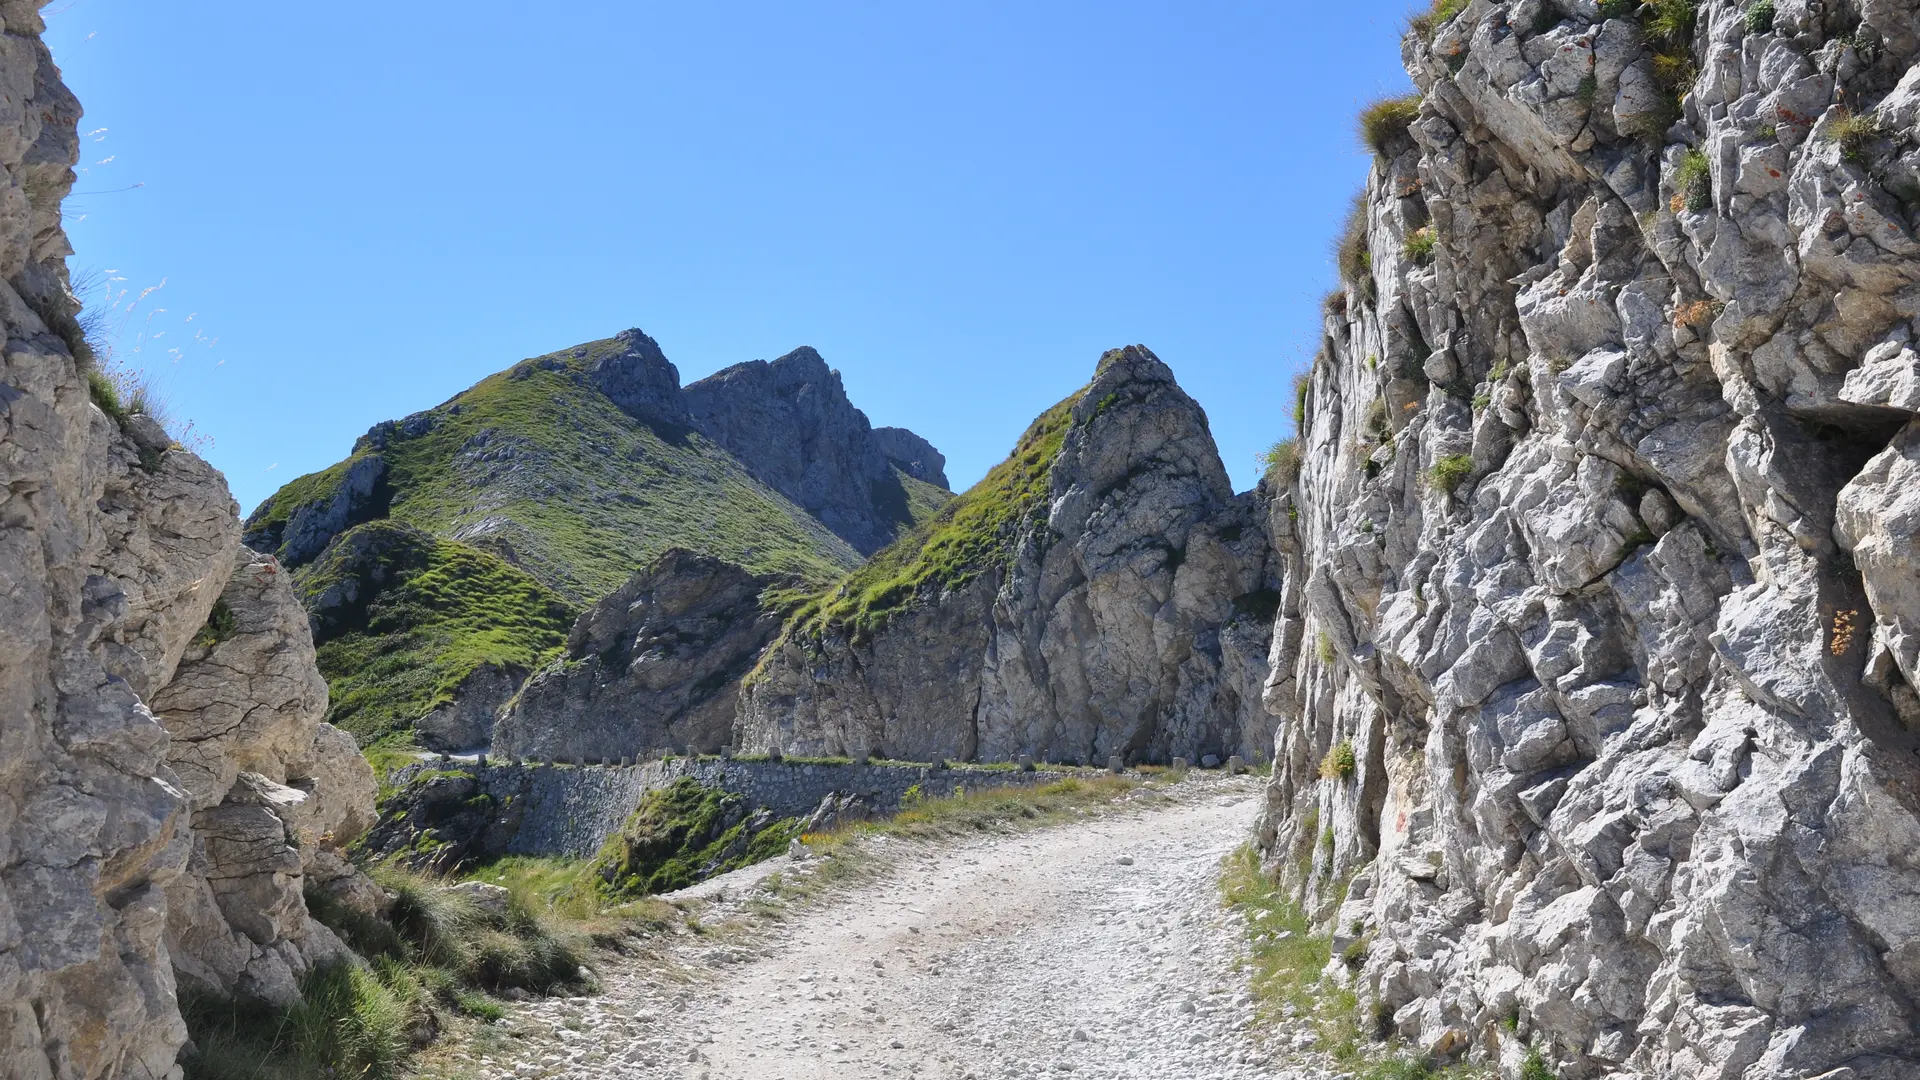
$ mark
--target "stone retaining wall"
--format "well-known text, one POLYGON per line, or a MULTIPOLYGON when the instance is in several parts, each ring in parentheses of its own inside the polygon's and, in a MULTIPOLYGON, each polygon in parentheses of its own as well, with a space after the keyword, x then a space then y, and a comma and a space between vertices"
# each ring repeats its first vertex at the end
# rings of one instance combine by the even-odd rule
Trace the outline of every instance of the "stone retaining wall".
POLYGON ((402 770, 393 778, 402 785, 431 770, 458 770, 476 778, 479 793, 490 796, 503 810, 496 836, 504 835, 504 847, 488 844, 492 854, 590 856, 618 829, 648 791, 667 786, 684 777, 745 797, 755 809, 765 807, 781 818, 810 815, 829 794, 857 794, 869 798, 879 814, 896 814, 906 793, 917 786, 929 799, 997 787, 1026 787, 1092 773, 1050 767, 1029 772, 958 765, 942 768, 929 765, 789 762, 676 757, 634 765, 583 766, 530 764, 425 763, 402 770))

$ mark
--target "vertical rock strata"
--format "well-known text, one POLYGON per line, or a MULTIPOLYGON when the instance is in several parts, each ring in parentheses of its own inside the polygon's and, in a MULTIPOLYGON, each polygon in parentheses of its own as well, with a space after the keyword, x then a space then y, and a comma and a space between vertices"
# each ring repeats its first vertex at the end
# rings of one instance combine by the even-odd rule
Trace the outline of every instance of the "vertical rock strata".
POLYGON ((38 36, 44 27, 34 4, 9 0, 0 7, 0 235, 0 602, 0 1079, 177 1077, 176 1055, 186 1036, 177 1008, 175 967, 220 989, 252 990, 286 1001, 298 973, 339 945, 307 918, 301 888, 308 877, 366 896, 337 851, 371 818, 372 776, 350 741, 317 722, 325 705, 303 613, 272 565, 241 548, 238 514, 222 477, 140 414, 112 420, 91 401, 67 278, 60 205, 72 184, 79 110, 38 36), (235 936, 228 964, 210 942, 235 936))
POLYGON ((1113 754, 1144 760, 1238 754, 1262 758, 1273 727, 1260 700, 1274 587, 1261 498, 1233 493, 1201 410, 1153 354, 1138 346, 1106 354, 1091 384, 1035 423, 1013 457, 934 521, 849 579, 819 618, 792 623, 742 690, 737 740, 748 749, 776 747, 793 754, 870 753, 916 759, 1007 760, 1020 755, 1103 764, 1113 754), (892 583, 868 579, 898 573, 892 583))
POLYGON ((1478 1, 1404 45, 1420 106, 1408 129, 1384 133, 1343 291, 1329 298, 1324 347, 1311 373, 1298 472, 1271 517, 1287 571, 1265 700, 1281 720, 1262 843, 1334 931, 1336 955, 1358 944, 1354 981, 1380 1027, 1444 1056, 1498 1057, 1512 1075, 1532 1045, 1565 1076, 1884 1080, 1920 1075, 1920 764, 1914 478, 1920 477, 1920 241, 1920 12, 1910 0, 1646 5, 1478 1))

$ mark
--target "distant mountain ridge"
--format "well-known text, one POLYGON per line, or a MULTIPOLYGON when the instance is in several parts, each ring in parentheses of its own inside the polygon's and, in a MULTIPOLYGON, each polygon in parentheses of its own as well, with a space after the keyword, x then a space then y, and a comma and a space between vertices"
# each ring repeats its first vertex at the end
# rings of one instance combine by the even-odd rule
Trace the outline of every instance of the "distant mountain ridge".
POLYGON ((840 379, 812 347, 732 367, 685 387, 655 340, 635 329, 514 364, 433 408, 371 427, 343 462, 287 483, 249 515, 245 541, 296 571, 334 697, 333 719, 366 742, 433 714, 450 724, 439 743, 469 736, 540 660, 558 650, 572 615, 624 584, 632 573, 672 547, 724 560, 771 580, 828 583, 946 503, 944 460, 930 444, 902 428, 875 429, 847 397, 840 379), (536 614, 500 619, 494 598, 504 587, 536 614), (352 536, 377 524, 379 536, 352 536))

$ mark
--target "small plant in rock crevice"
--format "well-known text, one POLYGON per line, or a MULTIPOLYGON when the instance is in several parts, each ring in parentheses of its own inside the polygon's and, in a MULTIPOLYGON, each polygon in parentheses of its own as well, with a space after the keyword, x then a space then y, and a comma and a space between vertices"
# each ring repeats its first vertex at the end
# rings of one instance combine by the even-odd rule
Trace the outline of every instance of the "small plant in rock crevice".
POLYGON ((1847 112, 1835 120, 1828 130, 1828 137, 1840 146, 1842 159, 1855 164, 1864 163, 1868 145, 1883 134, 1877 117, 1870 112, 1862 113, 1847 112))
POLYGON ((1675 191, 1669 208, 1677 213, 1683 210, 1702 212, 1712 208, 1711 164, 1705 153, 1697 149, 1691 149, 1685 152, 1674 168, 1673 181, 1675 191))
POLYGON ((1409 17, 1408 28, 1424 39, 1430 39, 1438 28, 1455 17, 1467 7, 1469 0, 1434 0, 1426 12, 1418 12, 1409 17))
POLYGON ((1465 454, 1458 454, 1441 458, 1428 470, 1428 476, 1432 484, 1437 488, 1448 493, 1454 493, 1473 471, 1473 462, 1470 456, 1465 454))
POLYGON ((1259 456, 1266 475, 1274 478, 1282 484, 1290 484, 1298 477, 1300 468, 1300 458, 1296 439, 1289 438, 1277 441, 1259 456))
POLYGON ((1523 1061, 1518 1080, 1558 1080, 1557 1074, 1547 1065, 1541 1051, 1536 1047, 1532 1047, 1523 1061))
POLYGON ((1319 769, 1321 779, 1343 781, 1350 780, 1357 772, 1357 754, 1350 740, 1341 740, 1333 745, 1322 759, 1319 769))
POLYGON ((1437 243, 1437 235, 1432 225, 1427 225, 1415 230, 1407 236, 1404 246, 1404 254, 1409 261, 1421 266, 1427 266, 1433 264, 1437 243))
POLYGON ((1776 13, 1776 6, 1774 0, 1757 0, 1746 9, 1743 19, 1744 28, 1748 34, 1771 33, 1776 13))
POLYGON ((1316 645, 1316 654, 1322 665, 1331 665, 1335 660, 1337 654, 1331 636, 1322 630, 1318 635, 1316 645))
POLYGON ((237 629, 237 622, 229 604, 223 599, 217 599, 211 610, 207 621, 196 634, 191 643, 194 647, 209 648, 232 638, 237 629))

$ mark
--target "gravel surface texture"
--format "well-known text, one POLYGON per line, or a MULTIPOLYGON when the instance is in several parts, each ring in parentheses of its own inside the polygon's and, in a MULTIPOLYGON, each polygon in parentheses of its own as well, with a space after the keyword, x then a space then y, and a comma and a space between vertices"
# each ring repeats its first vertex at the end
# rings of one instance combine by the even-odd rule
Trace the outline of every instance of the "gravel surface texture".
MULTIPOLYGON (((603 964, 599 997, 538 1000, 518 1006, 494 1037, 473 1047, 469 1074, 490 1077, 659 1077, 680 1080, 861 1080, 908 1077, 948 1080, 1051 1076, 1169 1080, 1285 1077, 1312 1080, 1339 1075, 1303 1048, 1305 1034, 1255 1022, 1252 999, 1234 962, 1244 930, 1218 900, 1220 859, 1248 837, 1259 804, 1257 779, 1196 778, 1131 805, 1060 826, 952 842, 878 841, 882 871, 870 879, 837 887, 779 920, 719 940, 687 935, 647 963, 603 964)), ((751 903, 759 886, 746 874, 703 917, 751 903)), ((808 871, 803 861, 783 868, 788 876, 808 871)))

